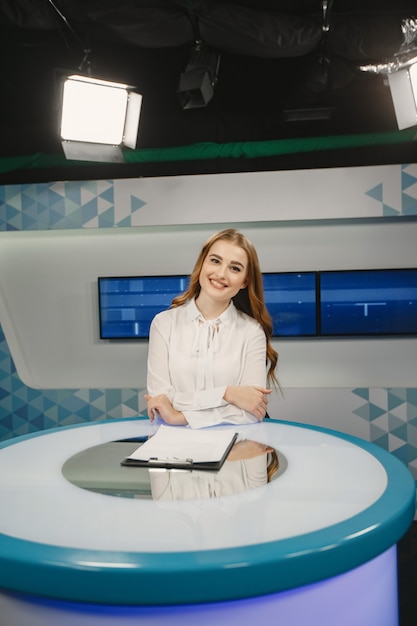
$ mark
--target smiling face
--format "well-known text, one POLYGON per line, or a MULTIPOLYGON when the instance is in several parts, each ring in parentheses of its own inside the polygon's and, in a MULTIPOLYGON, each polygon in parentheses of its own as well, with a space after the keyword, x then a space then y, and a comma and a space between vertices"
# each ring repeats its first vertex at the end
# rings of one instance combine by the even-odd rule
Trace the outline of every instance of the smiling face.
POLYGON ((245 250, 225 240, 218 240, 210 248, 202 266, 199 278, 201 290, 198 298, 200 302, 210 300, 219 304, 221 303, 227 306, 231 299, 243 288, 247 286, 247 276, 248 258, 245 250))

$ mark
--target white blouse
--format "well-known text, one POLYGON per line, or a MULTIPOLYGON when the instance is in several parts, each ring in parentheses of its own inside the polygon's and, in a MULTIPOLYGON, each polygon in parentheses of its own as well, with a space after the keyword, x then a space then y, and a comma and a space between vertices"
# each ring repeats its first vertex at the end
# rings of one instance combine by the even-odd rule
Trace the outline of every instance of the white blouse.
POLYGON ((260 324, 251 317, 236 309, 233 304, 216 320, 205 321, 193 300, 181 306, 164 311, 156 315, 151 324, 149 344, 147 386, 149 396, 165 394, 176 410, 181 411, 192 429, 224 423, 240 424, 258 422, 255 416, 225 401, 223 397, 227 386, 266 386, 266 336, 260 324))

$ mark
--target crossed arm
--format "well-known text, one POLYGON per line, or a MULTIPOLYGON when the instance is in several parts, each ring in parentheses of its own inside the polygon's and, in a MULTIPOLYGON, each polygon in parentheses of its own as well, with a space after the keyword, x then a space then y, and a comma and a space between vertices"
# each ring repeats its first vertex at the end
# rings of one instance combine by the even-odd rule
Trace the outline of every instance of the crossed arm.
MULTIPOLYGON (((267 413, 268 396, 272 391, 263 387, 249 386, 227 386, 223 398, 226 402, 252 414, 261 422, 267 413)), ((168 398, 165 394, 161 394, 153 396, 144 395, 147 402, 148 416, 152 422, 155 416, 157 412, 164 422, 173 425, 184 425, 188 424, 183 412, 176 410, 168 398)))

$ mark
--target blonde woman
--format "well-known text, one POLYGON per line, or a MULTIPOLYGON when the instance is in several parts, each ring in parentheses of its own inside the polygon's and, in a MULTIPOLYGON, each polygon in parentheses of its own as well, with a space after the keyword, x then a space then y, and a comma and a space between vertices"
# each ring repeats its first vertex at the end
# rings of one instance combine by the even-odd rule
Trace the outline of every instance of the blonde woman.
POLYGON ((226 229, 211 236, 202 248, 191 275, 188 290, 173 300, 171 308, 156 315, 151 325, 149 343, 147 389, 148 416, 152 420, 157 417, 172 425, 190 425, 193 429, 224 423, 244 424, 262 421, 266 414, 271 385, 276 381, 275 372, 278 356, 271 344, 272 324, 264 302, 262 279, 257 253, 252 243, 241 233, 233 229, 226 229))

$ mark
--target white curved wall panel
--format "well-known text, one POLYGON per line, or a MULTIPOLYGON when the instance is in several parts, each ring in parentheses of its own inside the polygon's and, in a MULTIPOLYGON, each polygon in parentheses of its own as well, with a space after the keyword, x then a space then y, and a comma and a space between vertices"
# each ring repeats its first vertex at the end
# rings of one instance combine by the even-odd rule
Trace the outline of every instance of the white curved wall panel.
MULTIPOLYGON (((133 388, 146 386, 147 341, 112 342, 99 340, 98 325, 97 276, 180 274, 190 272, 201 245, 211 233, 226 225, 204 224, 190 226, 150 227, 8 232, 0 233, 0 322, 20 377, 27 386, 46 389, 99 388, 133 388)), ((311 224, 274 222, 263 224, 232 223, 247 235, 257 247, 263 272, 284 271, 417 267, 417 222, 404 219, 318 222, 311 224)), ((280 355, 279 377, 283 387, 414 387, 417 364, 417 338, 319 339, 300 340, 286 339, 274 341, 280 355)))

